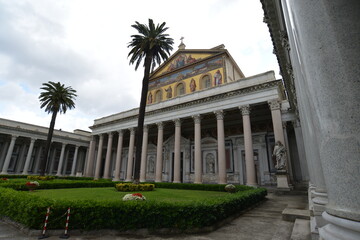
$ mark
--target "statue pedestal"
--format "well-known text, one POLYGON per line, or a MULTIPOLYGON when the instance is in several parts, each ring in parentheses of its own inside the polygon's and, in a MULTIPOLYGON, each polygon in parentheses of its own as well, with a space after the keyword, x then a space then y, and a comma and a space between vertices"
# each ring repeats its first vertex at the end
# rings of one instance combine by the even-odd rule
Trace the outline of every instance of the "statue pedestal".
POLYGON ((291 190, 288 183, 288 178, 287 171, 285 170, 279 170, 276 172, 277 184, 277 190, 282 191, 289 191, 291 190))

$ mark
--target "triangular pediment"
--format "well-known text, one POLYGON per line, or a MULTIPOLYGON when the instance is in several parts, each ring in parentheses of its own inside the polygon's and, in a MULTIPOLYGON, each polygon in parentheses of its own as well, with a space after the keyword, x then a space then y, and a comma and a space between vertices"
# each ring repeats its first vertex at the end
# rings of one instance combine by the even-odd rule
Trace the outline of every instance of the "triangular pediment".
POLYGON ((179 50, 169 57, 169 59, 161 65, 152 73, 151 78, 156 78, 160 76, 177 70, 195 63, 206 59, 224 52, 224 49, 213 49, 215 50, 209 49, 205 50, 197 49, 190 50, 184 49, 186 50, 179 50))

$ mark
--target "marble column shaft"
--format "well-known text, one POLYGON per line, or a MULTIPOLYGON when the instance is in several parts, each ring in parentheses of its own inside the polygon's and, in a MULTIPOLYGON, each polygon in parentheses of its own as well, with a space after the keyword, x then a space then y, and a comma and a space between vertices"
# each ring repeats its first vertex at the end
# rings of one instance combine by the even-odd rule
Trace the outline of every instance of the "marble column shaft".
POLYGON ((103 142, 104 138, 104 134, 100 134, 99 137, 99 141, 97 155, 96 159, 95 174, 94 178, 96 179, 100 178, 101 163, 102 159, 103 142))
POLYGON ((201 144, 201 116, 199 115, 195 115, 194 117, 193 115, 194 123, 194 164, 195 176, 194 183, 200 184, 201 182, 202 184, 202 163, 201 144))
POLYGON ((250 111, 250 107, 249 105, 245 105, 240 107, 242 114, 243 127, 244 137, 245 159, 246 165, 246 184, 250 186, 257 186, 257 183, 255 169, 255 165, 253 151, 252 134, 251 130, 250 111))
POLYGON ((9 166, 13 151, 15 144, 15 142, 18 136, 13 135, 11 138, 11 140, 5 159, 2 170, 1 174, 8 174, 8 172, 7 171, 9 166))
POLYGON ((115 171, 115 175, 113 181, 120 181, 120 175, 122 155, 123 136, 123 130, 119 130, 118 133, 118 141, 116 157, 115 171))
POLYGON ((142 150, 141 158, 140 175, 140 182, 145 182, 146 180, 146 165, 147 159, 148 141, 148 132, 149 130, 147 125, 144 125, 143 132, 142 150))
POLYGON ((30 163, 33 150, 34 146, 34 144, 36 140, 35 138, 31 138, 30 144, 27 155, 23 170, 22 174, 25 175, 29 174, 28 173, 28 170, 30 163))
POLYGON ((96 141, 95 140, 95 136, 92 136, 92 138, 89 145, 89 152, 86 162, 87 160, 85 175, 87 177, 89 177, 93 176, 94 168, 93 170, 94 166, 95 148, 96 141))
POLYGON ((75 176, 76 172, 76 167, 78 155, 79 146, 75 146, 75 151, 73 159, 71 172, 71 176, 75 176))
POLYGON ((104 170, 104 174, 103 178, 108 179, 112 178, 111 177, 110 175, 112 174, 110 170, 111 170, 110 167, 111 158, 112 150, 113 134, 111 131, 108 135, 108 140, 106 156, 104 170))
POLYGON ((175 133, 174 152, 174 167, 173 165, 174 171, 174 177, 173 182, 176 183, 180 183, 181 181, 181 157, 181 150, 180 152, 181 144, 181 121, 180 119, 176 119, 174 120, 175 126, 175 133))
POLYGON ((217 135, 218 155, 218 170, 219 168, 218 177, 218 183, 221 184, 226 184, 227 182, 226 164, 225 145, 224 124, 224 119, 223 121, 224 116, 223 111, 216 111, 215 114, 216 114, 217 124, 217 135))
POLYGON ((62 175, 61 169, 62 170, 64 159, 65 150, 66 144, 64 143, 62 143, 62 147, 59 161, 57 170, 57 174, 55 175, 60 176, 62 175))
POLYGON ((131 128, 130 131, 129 149, 128 157, 127 166, 126 180, 124 180, 129 182, 132 181, 133 172, 133 168, 134 152, 135 133, 135 129, 133 128, 131 128))
POLYGON ((155 182, 161 182, 162 180, 162 176, 163 158, 163 123, 161 122, 159 123, 157 123, 158 129, 157 149, 156 162, 156 169, 155 182))

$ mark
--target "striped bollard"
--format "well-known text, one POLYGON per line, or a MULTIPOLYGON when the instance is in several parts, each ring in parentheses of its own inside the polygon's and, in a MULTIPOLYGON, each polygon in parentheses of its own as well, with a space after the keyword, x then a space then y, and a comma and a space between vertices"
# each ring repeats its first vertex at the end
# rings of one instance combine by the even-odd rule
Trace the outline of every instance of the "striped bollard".
POLYGON ((48 237, 50 236, 45 235, 46 233, 47 226, 48 222, 48 218, 50 213, 50 206, 49 208, 48 206, 46 215, 43 229, 42 234, 39 238, 38 236, 38 239, 43 239, 48 237))
POLYGON ((65 239, 66 239, 70 237, 68 234, 68 229, 70 214, 70 206, 67 211, 67 216, 66 221, 65 230, 64 234, 59 237, 65 239))

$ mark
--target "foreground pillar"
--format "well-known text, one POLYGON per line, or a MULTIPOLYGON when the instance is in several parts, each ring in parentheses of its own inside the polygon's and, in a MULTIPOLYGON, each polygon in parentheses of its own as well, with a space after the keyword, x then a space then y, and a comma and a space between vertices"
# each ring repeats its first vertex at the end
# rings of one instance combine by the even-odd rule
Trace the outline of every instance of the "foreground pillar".
POLYGON ((116 157, 115 170, 115 175, 113 181, 120 181, 121 165, 122 155, 123 136, 123 130, 119 130, 118 133, 118 141, 116 157))
POLYGON ((250 111, 250 107, 249 105, 245 105, 240 107, 242 115, 243 124, 244 140, 245 153, 246 171, 246 184, 250 186, 257 186, 257 183, 255 169, 255 165, 253 153, 252 132, 251 132, 250 111))
POLYGON ((146 165, 147 159, 148 141, 148 132, 149 130, 147 125, 144 125, 143 129, 143 133, 142 150, 141 158, 140 175, 140 182, 145 182, 146 180, 146 165))
POLYGON ((94 168, 94 164, 95 146, 96 142, 95 140, 95 136, 92 136, 92 138, 90 142, 89 149, 89 153, 86 159, 86 165, 85 176, 87 177, 91 177, 93 176, 94 168))
POLYGON ((135 136, 135 128, 131 128, 130 131, 130 132, 129 151, 128 156, 127 168, 126 179, 125 181, 129 182, 132 181, 133 169, 134 146, 135 136))
POLYGON ((199 115, 195 115, 194 117, 193 115, 194 123, 194 160, 195 176, 194 183, 200 184, 201 182, 202 184, 202 169, 201 142, 201 116, 199 115))
POLYGON ((106 156, 104 170, 104 174, 103 178, 108 179, 112 178, 111 177, 110 175, 113 174, 110 172, 112 172, 110 168, 111 158, 112 150, 113 134, 111 131, 108 135, 108 140, 106 156))
POLYGON ((156 164, 156 169, 155 182, 161 182, 162 180, 162 174, 163 156, 163 123, 161 122, 159 123, 157 123, 158 129, 157 149, 156 164))
POLYGON ((215 114, 216 114, 217 124, 217 131, 218 159, 218 170, 219 168, 218 176, 219 178, 218 183, 221 184, 226 184, 227 182, 226 164, 225 147, 224 123, 223 119, 224 117, 223 111, 216 111, 215 114))
POLYGON ((175 121, 174 119, 175 127, 175 133, 174 152, 174 167, 173 165, 174 171, 174 178, 173 182, 176 183, 180 183, 181 181, 181 175, 180 177, 181 171, 181 154, 180 150, 181 146, 181 121, 180 119, 176 119, 175 121))

